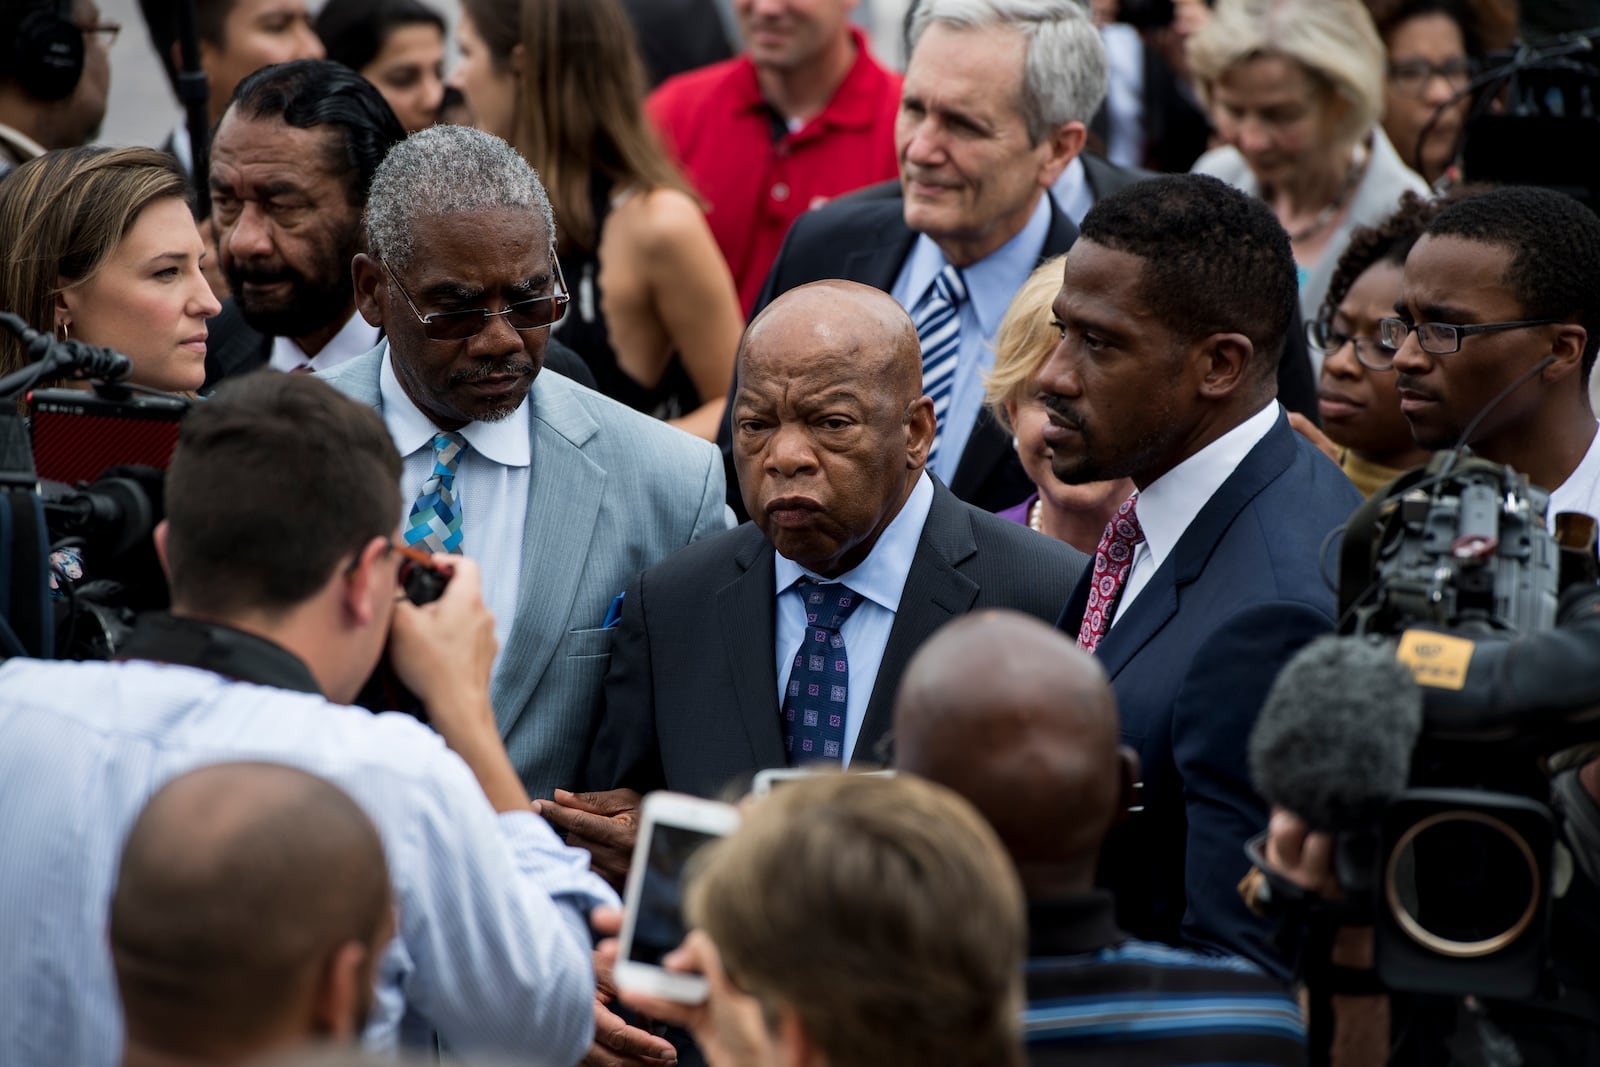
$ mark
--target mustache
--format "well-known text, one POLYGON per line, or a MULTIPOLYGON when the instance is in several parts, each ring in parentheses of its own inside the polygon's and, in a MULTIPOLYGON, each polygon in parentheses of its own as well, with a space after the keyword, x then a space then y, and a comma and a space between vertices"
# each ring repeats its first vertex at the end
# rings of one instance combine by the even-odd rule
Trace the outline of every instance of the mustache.
POLYGON ((1416 394, 1429 400, 1438 400, 1438 394, 1432 390, 1422 387, 1413 377, 1403 376, 1397 376, 1395 383, 1396 392, 1408 392, 1416 394))
POLYGON ((300 283, 304 276, 299 272, 287 267, 268 268, 260 267, 249 267, 234 263, 224 272, 232 287, 236 289, 244 284, 272 284, 281 282, 300 283))
POLYGON ((531 359, 513 357, 509 359, 490 363, 479 363, 468 369, 451 374, 448 380, 451 385, 468 384, 494 377, 513 376, 525 376, 537 373, 539 367, 531 359))
POLYGON ((1081 432, 1085 429, 1085 422, 1081 415, 1071 408, 1066 400, 1058 396, 1052 395, 1046 395, 1040 399, 1044 407, 1060 421, 1081 432))

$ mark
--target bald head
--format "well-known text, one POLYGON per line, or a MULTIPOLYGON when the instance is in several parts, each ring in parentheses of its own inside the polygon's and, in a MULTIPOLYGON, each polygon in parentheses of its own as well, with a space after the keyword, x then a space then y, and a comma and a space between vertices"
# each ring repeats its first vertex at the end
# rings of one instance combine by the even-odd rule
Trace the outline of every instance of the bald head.
POLYGON ((381 839, 366 814, 341 790, 304 771, 276 764, 236 763, 209 766, 172 779, 152 797, 127 836, 110 913, 110 943, 126 1018, 130 1061, 139 1047, 176 1058, 220 1060, 320 1036, 347 1036, 370 1005, 374 963, 392 933, 389 881, 381 839))
POLYGON ((746 509, 780 554, 823 577, 838 577, 861 562, 908 498, 926 461, 935 428, 932 401, 922 395, 921 357, 915 327, 896 302, 880 290, 845 281, 824 281, 791 290, 770 304, 750 325, 740 347, 732 417, 735 468, 746 509))
POLYGON ((823 358, 849 359, 864 373, 874 378, 900 402, 908 405, 922 395, 922 364, 919 340, 912 319, 893 298, 880 289, 845 280, 823 280, 785 292, 759 313, 749 326, 738 352, 738 374, 765 372, 771 360, 793 349, 808 349, 823 358))
POLYGON ((1029 616, 996 610, 965 616, 940 629, 913 657, 903 677, 893 716, 897 768, 938 782, 965 796, 993 825, 1015 861, 1031 896, 1052 892, 1079 892, 1089 889, 1103 838, 1125 811, 1133 777, 1132 753, 1120 748, 1116 705, 1108 681, 1098 662, 1060 632, 1029 616))

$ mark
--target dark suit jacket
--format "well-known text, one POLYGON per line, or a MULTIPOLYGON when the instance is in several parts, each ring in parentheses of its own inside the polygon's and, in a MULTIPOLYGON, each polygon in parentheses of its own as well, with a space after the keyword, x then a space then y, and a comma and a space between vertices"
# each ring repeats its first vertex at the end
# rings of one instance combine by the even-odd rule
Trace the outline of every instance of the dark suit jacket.
MULTIPOLYGON (((1200 511, 1167 558, 1102 641, 1096 653, 1111 678, 1121 717, 1123 741, 1138 751, 1142 763, 1144 809, 1113 834, 1102 859, 1102 880, 1118 897, 1119 923, 1134 936, 1240 953, 1283 976, 1284 966, 1271 947, 1270 925, 1247 912, 1234 888, 1248 870, 1242 843, 1267 827, 1268 809, 1252 788, 1246 761, 1247 738, 1278 669, 1303 645, 1334 627, 1335 595, 1325 540, 1362 501, 1358 493, 1337 467, 1291 428, 1281 412, 1276 423, 1200 511)), ((1089 586, 1081 581, 1062 614, 1062 628, 1076 635, 1085 609, 1089 586)))
MULTIPOLYGON (((835 278, 857 281, 889 292, 918 235, 904 224, 902 200, 898 193, 889 198, 834 202, 800 216, 789 231, 753 312, 757 313, 787 290, 813 281, 835 278)), ((1007 434, 983 411, 976 422, 949 486, 958 497, 991 512, 1005 509, 1027 498, 1034 491, 1007 434)), ((1077 226, 1051 202, 1051 223, 1039 261, 1064 252, 1076 238, 1077 226)), ((729 461, 730 505, 744 516, 731 461, 731 416, 733 392, 717 439, 729 461)))
MULTIPOLYGON (((774 549, 752 522, 692 544, 640 576, 627 591, 605 686, 605 707, 585 778, 591 788, 671 789, 714 797, 730 783, 744 782, 757 770, 787 765, 780 728, 774 644, 776 613, 774 549)), ((875 749, 888 730, 899 679, 912 653, 941 625, 971 610, 1006 607, 1052 621, 1088 559, 1076 549, 961 502, 936 480, 934 500, 915 555, 854 752, 862 762, 875 762, 875 749)))
MULTIPOLYGON (((257 331, 246 322, 234 298, 223 300, 219 314, 208 321, 206 376, 201 392, 209 394, 223 378, 249 373, 269 364, 273 338, 257 331)), ((552 337, 547 344, 544 366, 566 376, 591 389, 597 389, 596 382, 587 365, 577 353, 552 337)))

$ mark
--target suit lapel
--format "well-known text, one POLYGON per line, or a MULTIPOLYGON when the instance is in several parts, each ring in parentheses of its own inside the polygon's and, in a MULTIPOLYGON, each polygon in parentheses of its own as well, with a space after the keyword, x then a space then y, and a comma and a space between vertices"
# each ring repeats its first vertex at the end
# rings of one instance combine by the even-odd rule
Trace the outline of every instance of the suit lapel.
MULTIPOLYGON (((1256 495, 1288 467, 1294 456, 1293 432, 1281 410, 1271 430, 1249 452, 1198 513, 1166 559, 1128 609, 1126 616, 1118 620, 1096 650, 1109 676, 1114 677, 1149 640, 1177 613, 1182 589, 1199 577, 1224 533, 1256 495)), ((1075 594, 1071 603, 1077 605, 1080 620, 1087 587, 1080 582, 1085 594, 1083 601, 1075 594)))
POLYGON ((716 592, 718 607, 716 614, 733 683, 736 714, 748 735, 755 767, 783 767, 787 762, 780 726, 774 646, 776 611, 774 550, 751 523, 745 527, 751 534, 736 552, 735 563, 744 573, 716 592))
POLYGON ((876 747, 889 730, 899 682, 912 655, 934 631, 955 617, 970 611, 980 591, 978 585, 956 568, 976 553, 976 545, 965 507, 945 486, 934 480, 935 496, 909 571, 852 757, 868 762, 877 762, 876 747))
POLYGON ((860 246, 843 257, 838 276, 890 292, 909 253, 917 235, 906 227, 903 220, 903 200, 897 196, 891 200, 882 201, 884 212, 873 228, 870 239, 861 242, 860 246))
POLYGON ((502 737, 508 736, 529 703, 571 625, 572 608, 588 551, 592 550, 607 477, 605 470, 585 454, 582 447, 599 427, 575 399, 574 386, 561 379, 538 377, 530 397, 531 468, 516 616, 491 687, 502 737))

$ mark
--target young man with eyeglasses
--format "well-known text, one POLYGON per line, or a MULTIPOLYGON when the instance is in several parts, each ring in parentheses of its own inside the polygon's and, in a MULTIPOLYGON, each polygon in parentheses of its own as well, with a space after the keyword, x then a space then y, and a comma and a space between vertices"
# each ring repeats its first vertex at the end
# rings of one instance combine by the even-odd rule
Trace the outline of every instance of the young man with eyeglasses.
POLYGON ((1522 186, 1497 189, 1456 202, 1438 215, 1406 259, 1403 293, 1394 317, 1379 322, 1379 334, 1395 370, 1401 408, 1419 445, 1433 450, 1467 444, 1479 456, 1514 468, 1551 493, 1548 518, 1567 510, 1600 517, 1600 438, 1587 389, 1600 341, 1600 218, 1574 199, 1551 190, 1522 186))

